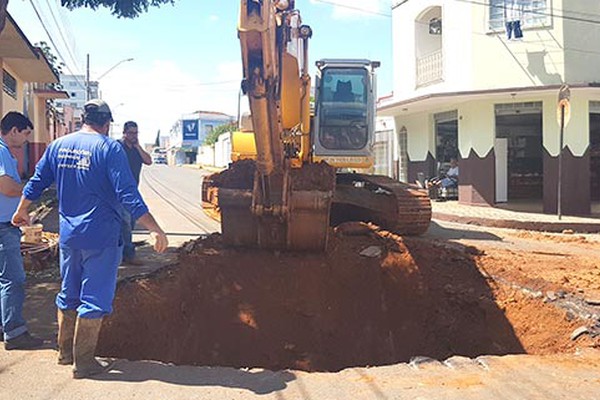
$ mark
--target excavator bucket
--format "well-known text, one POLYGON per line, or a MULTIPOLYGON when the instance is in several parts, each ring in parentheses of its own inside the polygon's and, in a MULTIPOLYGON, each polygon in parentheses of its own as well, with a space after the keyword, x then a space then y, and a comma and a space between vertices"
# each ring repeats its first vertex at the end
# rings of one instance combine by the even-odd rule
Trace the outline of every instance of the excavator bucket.
POLYGON ((221 223, 222 237, 225 244, 238 247, 255 247, 258 241, 257 220, 256 216, 251 212, 252 200, 252 190, 236 189, 218 188, 218 201, 221 212, 221 223))
POLYGON ((315 163, 313 164, 305 164, 302 168, 292 169, 290 173, 291 188, 290 205, 290 214, 288 230, 288 248, 296 250, 315 250, 320 251, 326 248, 328 235, 331 204, 335 187, 335 170, 326 163, 315 163))
POLYGON ((251 181, 253 189, 249 189, 249 164, 243 169, 238 163, 234 163, 235 168, 223 176, 213 179, 213 184, 222 185, 218 189, 218 200, 221 216, 222 236, 225 243, 232 246, 244 246, 296 251, 321 251, 326 248, 329 228, 330 212, 335 183, 335 170, 324 163, 307 165, 301 168, 291 170, 285 178, 275 177, 271 183, 279 182, 286 190, 275 190, 276 184, 271 185, 272 193, 277 193, 279 202, 275 204, 266 201, 259 192, 263 186, 258 181, 260 176, 256 173, 251 181))
POLYGON ((333 195, 333 191, 314 191, 292 191, 291 198, 291 210, 288 228, 288 248, 295 250, 307 250, 320 251, 326 249, 329 226, 330 207, 333 195))

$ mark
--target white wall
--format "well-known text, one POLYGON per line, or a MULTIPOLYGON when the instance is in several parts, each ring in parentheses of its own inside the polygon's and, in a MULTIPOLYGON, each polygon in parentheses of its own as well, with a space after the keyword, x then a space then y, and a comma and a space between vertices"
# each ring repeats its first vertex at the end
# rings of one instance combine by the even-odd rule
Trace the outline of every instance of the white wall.
POLYGON ((227 132, 220 135, 217 141, 214 146, 215 158, 215 167, 227 167, 231 161, 231 133, 227 132))
POLYGON ((425 161, 429 152, 435 155, 435 145, 433 125, 433 121, 432 117, 429 113, 425 112, 406 116, 397 116, 395 119, 395 126, 400 127, 404 126, 407 130, 408 142, 407 152, 411 162, 425 161))
MULTIPOLYGON (((488 28, 488 7, 482 2, 470 2, 454 0, 420 0, 407 2, 395 8, 392 13, 393 54, 394 70, 394 100, 398 101, 431 93, 452 92, 505 88, 557 85, 565 81, 571 84, 577 83, 600 82, 600 24, 573 20, 567 17, 583 18, 582 15, 600 15, 600 2, 587 0, 547 0, 553 9, 547 11, 553 15, 544 27, 533 29, 524 28, 524 37, 522 41, 508 41, 504 32, 492 33, 488 28), (425 31, 425 26, 420 27, 414 23, 431 7, 442 6, 442 45, 444 61, 443 82, 416 89, 416 33, 425 31)), ((424 45, 420 53, 428 49, 427 40, 421 40, 424 45)))

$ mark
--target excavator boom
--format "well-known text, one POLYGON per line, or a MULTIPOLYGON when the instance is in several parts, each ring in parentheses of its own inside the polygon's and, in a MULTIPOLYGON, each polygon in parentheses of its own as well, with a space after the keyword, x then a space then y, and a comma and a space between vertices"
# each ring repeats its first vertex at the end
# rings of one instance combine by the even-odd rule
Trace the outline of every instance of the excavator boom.
POLYGON ((232 142, 243 143, 243 151, 234 150, 231 157, 238 160, 228 169, 203 181, 203 203, 209 212, 220 211, 223 241, 230 245, 292 250, 322 250, 326 248, 330 222, 357 221, 372 221, 400 233, 421 234, 427 229, 431 216, 431 206, 427 194, 387 177, 355 173, 357 169, 367 170, 373 166, 373 150, 376 89, 375 70, 380 63, 362 59, 324 59, 317 62, 314 114, 310 109, 311 81, 308 71, 308 43, 312 33, 310 27, 303 25, 293 0, 241 0, 238 31, 241 47, 243 70, 242 90, 248 97, 253 128, 254 147, 248 146, 246 139, 232 142))

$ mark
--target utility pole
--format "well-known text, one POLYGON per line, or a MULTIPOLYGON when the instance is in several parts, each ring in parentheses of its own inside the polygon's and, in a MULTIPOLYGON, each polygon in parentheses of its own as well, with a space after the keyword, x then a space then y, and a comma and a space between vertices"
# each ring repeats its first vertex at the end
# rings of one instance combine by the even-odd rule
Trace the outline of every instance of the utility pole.
POLYGON ((562 183, 563 179, 562 175, 563 163, 563 155, 564 133, 565 126, 568 124, 570 117, 570 90, 568 85, 564 84, 559 90, 557 113, 557 118, 560 130, 559 135, 558 173, 557 192, 557 216, 560 221, 562 217, 562 183))
POLYGON ((87 56, 86 75, 86 101, 89 101, 90 99, 91 90, 90 87, 90 56, 88 52, 87 56))

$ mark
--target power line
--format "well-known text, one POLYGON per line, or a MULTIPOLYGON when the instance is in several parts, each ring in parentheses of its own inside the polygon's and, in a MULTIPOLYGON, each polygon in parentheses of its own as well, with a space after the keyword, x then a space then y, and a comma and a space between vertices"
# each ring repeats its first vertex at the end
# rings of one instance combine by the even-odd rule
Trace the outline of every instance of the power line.
POLYGON ((56 26, 60 36, 70 57, 74 64, 75 65, 77 65, 77 61, 69 45, 68 41, 67 41, 63 32, 54 12, 52 8, 49 0, 45 0, 53 20, 56 26))
MULTIPOLYGON (((552 12, 548 12, 536 10, 523 10, 524 13, 532 14, 549 17, 555 17, 560 18, 566 20, 570 20, 578 22, 582 22, 596 24, 600 24, 600 20, 596 19, 591 19, 565 15, 565 10, 557 9, 555 10, 561 12, 562 15, 555 15, 554 16, 552 12)), ((503 1, 503 4, 494 4, 490 2, 481 1, 475 0, 455 0, 455 1, 472 4, 507 10, 508 9, 507 5, 503 1)), ((600 17, 600 15, 594 14, 586 14, 588 15, 592 15, 600 17)))
MULTIPOLYGON (((551 12, 540 11, 536 10, 525 10, 522 12, 542 16, 559 18, 563 19, 595 24, 600 24, 600 14, 594 13, 576 12, 568 11, 568 10, 551 7, 551 12), (598 17, 598 19, 592 19, 567 15, 570 12, 576 14, 589 16, 592 17, 598 17), (560 12, 560 15, 551 13, 553 11, 560 12)), ((477 0, 454 0, 460 2, 506 10, 508 7, 504 2, 501 4, 494 4, 489 1, 477 0)), ((392 6, 392 10, 393 10, 407 3, 410 0, 403 0, 392 6)), ((319 1, 321 0, 314 0, 319 1)))
POLYGON ((324 0, 313 0, 316 2, 331 5, 342 8, 344 8, 364 13, 382 16, 387 17, 391 17, 391 13, 385 13, 364 8, 358 7, 342 4, 336 2, 324 0))
MULTIPOLYGON (((61 38, 64 45, 64 48, 66 48, 67 52, 74 64, 78 64, 74 57, 70 47, 66 40, 64 35, 56 18, 48 0, 45 1, 47 5, 55 25, 56 25, 60 38, 61 38)), ((38 7, 40 7, 38 3, 38 7)))
POLYGON ((71 22, 69 18, 66 14, 65 9, 61 4, 61 0, 55 0, 55 5, 58 12, 60 21, 62 22, 62 26, 66 29, 67 36, 70 40, 70 44, 73 49, 76 56, 80 55, 78 59, 82 63, 77 63, 76 68, 77 67, 79 71, 83 70, 83 57, 81 57, 77 46, 77 42, 73 38, 74 36, 71 22))
MULTIPOLYGON (((543 49, 563 50, 575 52, 585 54, 596 55, 600 55, 599 51, 586 50, 572 47, 560 46, 551 46, 544 44, 539 46, 545 48, 543 49)), ((498 36, 505 32, 494 30, 488 33, 483 32, 479 32, 472 30, 468 31, 474 35, 485 37, 490 37, 493 35, 498 36)), ((444 30, 459 30, 460 28, 451 26, 446 24, 443 27, 444 30)), ((420 25, 427 26, 430 24, 428 22, 424 22, 416 21, 415 23, 420 25)), ((535 45, 534 41, 527 44, 535 45)), ((539 34, 539 31, 535 32, 539 34)))
POLYGON ((53 38, 50 34, 38 10, 33 2, 33 0, 29 0, 32 7, 36 15, 48 37, 58 55, 64 64, 67 69, 73 76, 75 80, 81 87, 81 88, 86 89, 85 85, 80 82, 75 73, 73 72, 65 61, 65 59, 60 52, 53 38))

